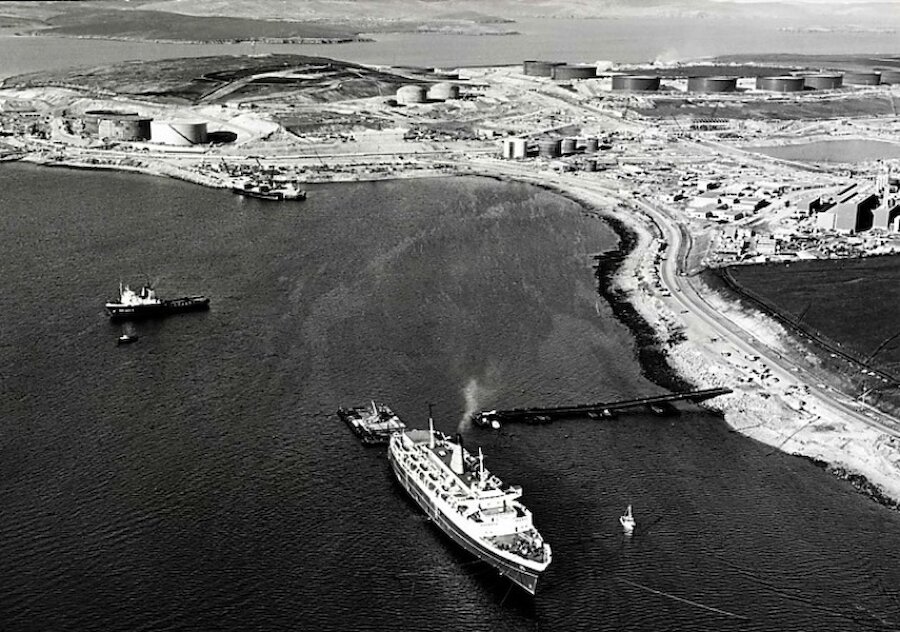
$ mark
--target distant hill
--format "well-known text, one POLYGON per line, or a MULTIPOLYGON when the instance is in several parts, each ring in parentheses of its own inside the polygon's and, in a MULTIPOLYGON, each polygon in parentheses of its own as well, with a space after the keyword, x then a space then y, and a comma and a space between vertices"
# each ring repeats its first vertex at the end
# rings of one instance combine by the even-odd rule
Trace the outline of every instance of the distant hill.
POLYGON ((133 0, 129 2, 106 2, 99 0, 86 0, 79 2, 0 2, 0 24, 26 31, 36 29, 47 34, 122 39, 212 41, 261 40, 289 41, 354 39, 365 33, 420 32, 498 35, 517 32, 512 22, 525 18, 587 18, 694 17, 698 19, 718 19, 783 21, 786 30, 826 32, 833 30, 860 32, 900 30, 900 0, 867 1, 863 0, 796 0, 789 2, 743 0, 290 0, 133 0))

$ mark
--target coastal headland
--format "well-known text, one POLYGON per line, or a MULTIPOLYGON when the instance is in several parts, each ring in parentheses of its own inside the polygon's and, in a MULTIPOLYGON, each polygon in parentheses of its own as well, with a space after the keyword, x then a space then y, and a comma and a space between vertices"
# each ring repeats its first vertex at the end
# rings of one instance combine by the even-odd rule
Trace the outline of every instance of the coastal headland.
MULTIPOLYGON (((473 174, 538 184, 570 197, 621 233, 620 260, 600 264, 600 273, 612 282, 606 298, 629 305, 617 312, 635 330, 644 364, 663 386, 730 387, 735 393, 710 402, 733 429, 778 449, 830 464, 838 474, 865 479, 861 487, 885 502, 900 500, 900 422, 886 411, 896 404, 896 366, 867 366, 866 358, 848 354, 843 375, 823 359, 830 353, 711 281, 700 272, 756 263, 888 255, 900 252, 896 208, 896 158, 857 156, 852 163, 770 157, 758 147, 820 140, 895 143, 897 83, 862 83, 783 91, 762 81, 754 62, 710 62, 708 74, 697 68, 569 64, 547 75, 530 73, 528 66, 454 69, 372 67, 321 58, 282 55, 171 60, 9 78, 0 89, 1 155, 51 166, 128 170, 183 179, 206 186, 236 190, 307 183, 473 174), (699 90, 692 76, 718 76, 725 68, 734 79, 723 92, 699 90), (884 411, 863 395, 878 390, 884 411), (675 374, 660 377, 662 357, 675 374)), ((768 63, 762 78, 795 77, 783 85, 802 85, 806 76, 862 73, 857 69, 809 67, 801 58, 768 63)))

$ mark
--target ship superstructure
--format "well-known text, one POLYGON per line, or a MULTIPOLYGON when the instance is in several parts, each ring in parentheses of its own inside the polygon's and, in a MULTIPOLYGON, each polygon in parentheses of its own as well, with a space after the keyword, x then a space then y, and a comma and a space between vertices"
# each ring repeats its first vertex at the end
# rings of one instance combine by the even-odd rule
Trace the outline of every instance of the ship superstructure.
POLYGON ((539 575, 551 562, 551 550, 533 524, 531 512, 519 501, 523 489, 519 486, 505 486, 500 479, 485 469, 480 448, 478 457, 469 454, 460 443, 430 428, 426 430, 408 430, 392 435, 389 442, 388 457, 395 475, 400 483, 423 510, 450 538, 531 594, 535 593, 539 575))

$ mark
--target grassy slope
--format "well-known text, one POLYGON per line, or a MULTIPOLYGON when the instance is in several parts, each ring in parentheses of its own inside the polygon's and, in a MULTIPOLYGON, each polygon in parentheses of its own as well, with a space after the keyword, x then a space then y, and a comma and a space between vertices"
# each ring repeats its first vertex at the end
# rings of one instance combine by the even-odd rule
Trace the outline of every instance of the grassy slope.
POLYGON ((802 325, 822 333, 828 338, 854 351, 863 358, 869 358, 874 352, 873 365, 900 376, 900 335, 900 319, 896 318, 900 304, 900 256, 842 260, 816 261, 732 267, 732 274, 740 284, 773 305, 781 312, 796 320, 803 313, 802 325))
MULTIPOLYGON (((387 94, 409 80, 388 73, 376 72, 358 65, 326 58, 297 55, 267 55, 263 56, 221 56, 141 62, 127 62, 102 67, 67 69, 56 72, 43 72, 17 76, 5 80, 4 85, 11 87, 23 87, 53 83, 77 85, 89 90, 106 91, 132 97, 152 97, 157 100, 186 103, 193 103, 229 81, 257 73, 311 68, 322 75, 322 79, 298 80, 294 87, 298 90, 318 91, 327 83, 339 84, 339 88, 327 95, 327 100, 376 96, 382 91, 387 94)), ((283 81, 264 80, 252 83, 230 97, 245 98, 283 90, 287 87, 283 81)))

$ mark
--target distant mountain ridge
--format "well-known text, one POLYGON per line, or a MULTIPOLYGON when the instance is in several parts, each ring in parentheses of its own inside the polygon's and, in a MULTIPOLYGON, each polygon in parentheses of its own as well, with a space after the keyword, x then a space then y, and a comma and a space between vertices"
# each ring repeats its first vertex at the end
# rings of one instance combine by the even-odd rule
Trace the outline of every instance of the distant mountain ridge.
POLYGON ((900 0, 796 0, 784 2, 745 0, 532 0, 356 0, 349 2, 342 0, 296 0, 286 3, 281 0, 163 0, 150 2, 142 8, 194 15, 223 15, 272 19, 307 20, 395 20, 450 19, 454 15, 471 19, 498 17, 508 19, 535 17, 574 17, 679 16, 798 18, 881 20, 887 18, 900 22, 900 0))

